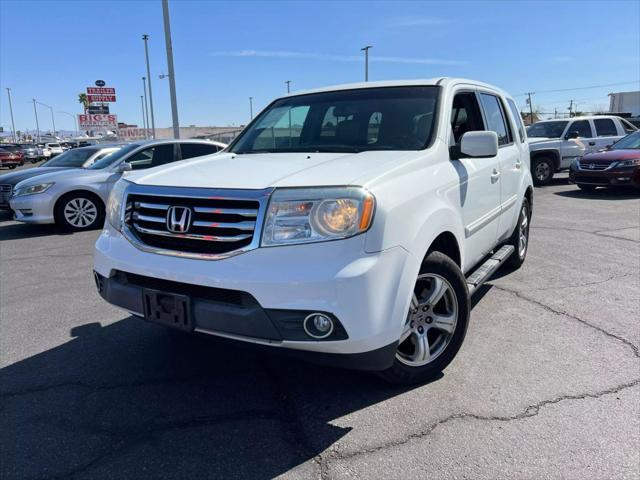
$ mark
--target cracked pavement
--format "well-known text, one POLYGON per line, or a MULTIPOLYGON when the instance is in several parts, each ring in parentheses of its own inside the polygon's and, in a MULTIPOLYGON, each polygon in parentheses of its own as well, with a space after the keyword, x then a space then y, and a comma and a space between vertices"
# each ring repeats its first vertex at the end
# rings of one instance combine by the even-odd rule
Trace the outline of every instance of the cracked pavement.
POLYGON ((529 256, 524 266, 514 273, 501 272, 477 293, 466 340, 453 364, 435 382, 409 388, 391 387, 369 374, 318 367, 267 352, 205 337, 177 337, 106 304, 96 293, 91 274, 91 251, 97 232, 66 235, 49 226, 20 225, 0 215, 0 479, 94 478, 315 478, 319 479, 458 478, 598 478, 640 478, 640 198, 633 192, 598 191, 589 195, 559 179, 553 186, 536 190, 529 256))

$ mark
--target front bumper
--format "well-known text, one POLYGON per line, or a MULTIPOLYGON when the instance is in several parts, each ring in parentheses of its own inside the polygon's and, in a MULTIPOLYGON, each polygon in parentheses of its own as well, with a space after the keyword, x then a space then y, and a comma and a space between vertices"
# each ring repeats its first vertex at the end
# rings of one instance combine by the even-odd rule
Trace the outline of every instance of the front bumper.
POLYGON ((575 184, 602 186, 632 186, 640 188, 640 167, 630 168, 617 168, 602 170, 590 170, 580 169, 573 165, 570 170, 569 175, 569 182, 575 184))
MULTIPOLYGON (((195 291, 202 286, 239 292, 255 299, 258 308, 252 318, 225 325, 223 321, 212 321, 205 312, 200 319, 195 318, 196 331, 303 352, 336 355, 357 355, 385 351, 384 361, 376 360, 373 370, 390 366, 409 305, 413 286, 420 262, 400 246, 372 254, 364 254, 364 235, 338 241, 315 244, 260 248, 222 260, 209 261, 159 255, 138 250, 108 224, 96 243, 94 263, 95 271, 110 283, 122 273, 181 283, 195 291), (302 322, 304 312, 325 312, 339 320, 346 338, 337 340, 292 339, 281 331, 273 311, 279 311, 293 323, 302 322), (265 323, 271 319, 275 325, 275 333, 267 336, 259 318, 265 323)), ((126 304, 118 294, 110 295, 106 300, 140 316, 140 290, 126 296, 135 300, 126 304)), ((242 313, 237 310, 231 317, 242 313)))
POLYGON ((10 207, 15 213, 15 220, 26 223, 43 224, 55 223, 53 208, 55 203, 55 199, 48 191, 40 194, 12 197, 10 200, 10 207))

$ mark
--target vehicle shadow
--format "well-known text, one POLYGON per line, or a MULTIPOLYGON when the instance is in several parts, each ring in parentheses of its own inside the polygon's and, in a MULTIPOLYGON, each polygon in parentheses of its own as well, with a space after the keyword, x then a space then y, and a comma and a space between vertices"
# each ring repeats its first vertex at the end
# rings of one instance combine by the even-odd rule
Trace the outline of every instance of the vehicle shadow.
POLYGON ((320 367, 294 360, 289 357, 228 344, 210 337, 171 335, 164 329, 132 316, 108 325, 88 323, 73 328, 69 342, 0 369, 0 395, 2 402, 0 438, 4 447, 0 478, 84 477, 89 478, 238 478, 265 479, 275 477, 297 467, 296 476, 307 477, 318 474, 316 462, 300 465, 314 459, 351 430, 334 424, 340 418, 411 390, 389 385, 372 374, 320 367))
POLYGON ((593 191, 585 191, 580 189, 576 186, 576 190, 567 190, 559 192, 554 192, 555 195, 571 198, 606 200, 615 200, 640 198, 640 190, 632 187, 602 188, 598 188, 593 191))

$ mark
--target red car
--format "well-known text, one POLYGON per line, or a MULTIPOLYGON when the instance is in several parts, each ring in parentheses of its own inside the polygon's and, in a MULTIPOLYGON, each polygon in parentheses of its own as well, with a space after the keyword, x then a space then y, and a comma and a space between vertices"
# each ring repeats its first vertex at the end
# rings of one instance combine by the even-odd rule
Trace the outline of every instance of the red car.
POLYGON ((17 166, 21 166, 24 165, 24 153, 21 151, 13 151, 4 148, 0 148, 0 167, 8 167, 9 169, 13 169, 17 166))
POLYGON ((570 167, 569 182, 576 184, 582 189, 589 191, 595 190, 599 186, 632 186, 640 189, 640 131, 628 135, 604 150, 588 154, 574 162, 570 167))

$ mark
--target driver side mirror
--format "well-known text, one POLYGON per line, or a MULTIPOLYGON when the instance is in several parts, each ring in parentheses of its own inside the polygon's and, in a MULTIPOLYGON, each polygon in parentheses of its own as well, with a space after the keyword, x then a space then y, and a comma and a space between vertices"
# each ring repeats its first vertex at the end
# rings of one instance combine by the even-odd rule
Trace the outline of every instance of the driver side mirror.
POLYGON ((495 131, 471 131, 463 134, 458 144, 450 148, 450 154, 452 159, 469 158, 488 158, 497 156, 498 152, 498 137, 495 131))
POLYGON ((570 131, 565 135, 565 139, 567 140, 570 139, 574 139, 579 137, 579 132, 577 131, 570 131))
POLYGON ((118 173, 122 173, 127 172, 132 170, 132 168, 131 164, 126 162, 122 162, 116 167, 115 171, 118 173))

